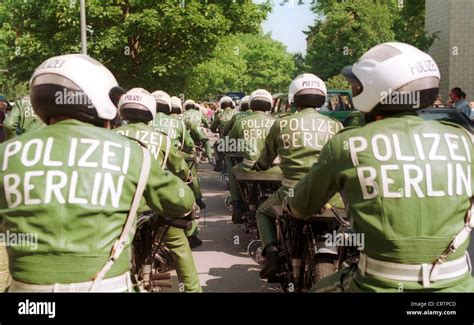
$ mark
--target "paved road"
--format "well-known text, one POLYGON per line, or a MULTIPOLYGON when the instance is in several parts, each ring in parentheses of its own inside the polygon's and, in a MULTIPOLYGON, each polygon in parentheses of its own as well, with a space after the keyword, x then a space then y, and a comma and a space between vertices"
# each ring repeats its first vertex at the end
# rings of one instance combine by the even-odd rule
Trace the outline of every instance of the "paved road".
POLYGON ((207 205, 205 218, 201 217, 199 224, 200 236, 204 242, 202 246, 193 250, 193 252, 202 287, 205 292, 262 292, 275 291, 277 286, 268 284, 259 278, 259 269, 257 264, 247 256, 246 250, 249 242, 254 239, 254 235, 246 234, 241 226, 232 224, 230 212, 224 207, 224 200, 227 193, 224 185, 220 180, 219 173, 213 172, 209 165, 205 164, 199 169, 205 201, 207 205))
MULTIPOLYGON (((234 225, 231 220, 231 214, 224 204, 224 200, 228 192, 220 178, 220 173, 214 172, 207 162, 198 167, 205 202, 207 206, 205 212, 201 211, 201 217, 198 222, 199 230, 199 236, 203 241, 203 245, 193 250, 193 255, 202 287, 204 292, 278 292, 277 284, 269 284, 264 280, 260 280, 258 264, 247 256, 247 245, 254 239, 254 235, 246 234, 240 225, 234 225)), ((164 290, 168 292, 177 291, 178 283, 177 278, 173 276, 173 288, 164 290)), ((213 143, 215 136, 208 134, 213 143)))

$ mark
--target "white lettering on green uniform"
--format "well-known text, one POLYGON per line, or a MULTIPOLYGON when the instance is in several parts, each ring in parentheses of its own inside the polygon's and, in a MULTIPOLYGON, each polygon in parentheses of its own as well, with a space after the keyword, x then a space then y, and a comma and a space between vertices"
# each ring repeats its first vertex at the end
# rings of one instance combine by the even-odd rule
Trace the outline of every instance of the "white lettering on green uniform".
POLYGON ((166 134, 173 140, 175 140, 179 138, 178 134, 177 129, 179 129, 179 121, 171 118, 163 117, 164 118, 154 119, 154 120, 150 122, 150 125, 157 130, 166 134))
POLYGON ((362 136, 356 136, 348 138, 348 147, 352 163, 356 167, 358 179, 360 184, 364 199, 371 199, 380 195, 385 198, 408 198, 415 196, 419 198, 428 197, 458 196, 463 195, 472 196, 471 181, 471 142, 466 136, 447 133, 415 133, 404 139, 394 133, 390 135, 382 134, 376 134, 369 139, 362 136), (367 158, 374 159, 380 163, 377 168, 374 163, 364 164, 367 158), (439 177, 443 176, 443 186, 440 186, 439 177))
POLYGON ((50 137, 46 139, 32 139, 24 143, 17 141, 10 142, 5 147, 2 159, 3 184, 7 202, 9 209, 24 205, 37 205, 54 203, 67 204, 89 204, 95 206, 104 206, 111 205, 118 209, 125 177, 130 163, 130 148, 114 141, 101 141, 96 139, 82 138, 71 138, 67 146, 55 147, 55 139, 50 137), (79 170, 85 168, 95 169, 94 180, 91 184, 80 184, 79 170), (51 154, 55 152, 61 152, 67 147, 64 161, 54 160, 51 154), (83 191, 85 185, 89 191, 83 191), (78 193, 82 190, 82 198, 78 193), (65 172, 66 166, 69 172, 65 172))
POLYGON ((250 119, 246 118, 239 121, 241 124, 243 138, 245 141, 245 147, 244 151, 248 152, 251 155, 255 155, 259 153, 270 130, 270 129, 275 121, 274 119, 250 119))
POLYGON ((246 120, 241 120, 241 124, 243 132, 244 139, 247 140, 253 139, 258 140, 264 140, 268 134, 269 130, 275 121, 268 119, 262 120, 244 119, 246 120))
POLYGON ((158 160, 160 152, 165 140, 161 134, 154 132, 142 130, 124 130, 116 129, 116 133, 129 137, 134 138, 140 141, 146 145, 151 154, 155 160, 158 160))
POLYGON ((24 107, 24 117, 26 118, 33 117, 37 117, 37 116, 34 111, 32 107, 32 106, 28 106, 30 105, 24 107))
POLYGON ((308 147, 321 150, 331 137, 340 131, 340 124, 335 121, 324 119, 307 119, 294 117, 290 119, 282 119, 279 123, 282 141, 284 149, 308 147))

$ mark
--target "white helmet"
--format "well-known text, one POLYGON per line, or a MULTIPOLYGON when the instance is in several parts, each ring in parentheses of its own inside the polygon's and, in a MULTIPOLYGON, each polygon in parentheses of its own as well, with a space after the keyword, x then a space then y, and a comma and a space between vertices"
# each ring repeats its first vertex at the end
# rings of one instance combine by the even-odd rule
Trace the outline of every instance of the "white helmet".
POLYGON ((240 101, 239 108, 240 111, 245 111, 249 109, 249 102, 250 96, 246 95, 248 96, 244 96, 240 101))
POLYGON ((119 86, 113 74, 102 64, 89 56, 81 54, 68 54, 47 59, 35 70, 30 80, 30 95, 35 113, 47 124, 50 116, 59 115, 70 116, 89 123, 98 124, 105 120, 113 120, 117 114, 117 104, 120 97, 124 92, 119 86))
POLYGON ((235 105, 235 104, 231 97, 227 96, 223 96, 219 101, 219 107, 222 109, 228 107, 232 107, 232 109, 235 105))
POLYGON ((171 102, 171 98, 167 92, 161 90, 157 90, 151 94, 155 99, 156 103, 156 110, 163 113, 168 114, 171 112, 171 106, 172 108, 171 102))
POLYGON ((183 105, 186 110, 195 109, 196 109, 196 105, 194 101, 190 99, 189 99, 185 101, 183 105))
POLYGON ((271 110, 271 109, 273 102, 273 98, 272 96, 267 90, 263 89, 258 89, 253 92, 250 96, 249 101, 249 108, 252 110, 267 111, 271 110))
MULTIPOLYGON (((393 91, 418 92, 422 93, 424 97, 421 101, 430 102, 428 105, 435 101, 430 99, 432 93, 438 93, 440 74, 437 64, 431 56, 412 46, 404 43, 394 42, 390 42, 377 45, 364 54, 354 65, 343 69, 342 74, 351 82, 353 89, 353 102, 355 107, 359 110, 365 112, 369 112, 390 96, 393 91)), ((412 105, 411 109, 420 108, 412 105)), ((380 109, 384 109, 384 105, 380 105, 380 109)), ((407 109, 406 105, 403 109, 407 109)))
POLYGON ((155 98, 146 90, 142 88, 133 88, 121 97, 119 104, 119 112, 122 118, 126 120, 139 120, 144 122, 148 122, 154 119, 156 114, 156 105, 155 98))
POLYGON ((320 78, 313 74, 308 73, 304 73, 296 77, 291 83, 289 87, 288 99, 289 105, 295 105, 299 107, 319 107, 323 105, 325 101, 327 94, 327 89, 325 83, 320 78), (295 102, 295 96, 298 96, 301 95, 301 102, 296 105, 295 102))
POLYGON ((171 99, 171 107, 172 105, 171 113, 178 114, 182 113, 182 102, 180 98, 176 96, 172 96, 171 99))

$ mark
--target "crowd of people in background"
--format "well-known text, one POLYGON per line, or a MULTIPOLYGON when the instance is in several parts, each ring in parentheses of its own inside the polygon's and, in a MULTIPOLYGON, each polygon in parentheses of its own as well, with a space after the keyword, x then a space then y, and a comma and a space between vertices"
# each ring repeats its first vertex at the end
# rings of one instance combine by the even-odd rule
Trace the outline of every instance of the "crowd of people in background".
MULTIPOLYGON (((472 111, 474 108, 474 101, 468 102, 466 93, 459 87, 455 87, 450 90, 448 101, 444 102, 442 96, 438 95, 432 106, 440 108, 453 108, 463 113, 470 118, 474 118, 472 111)), ((9 102, 5 96, 0 95, 0 143, 5 140, 4 121, 7 114, 12 108, 9 102)), ((217 103, 210 101, 198 104, 202 113, 203 113, 210 122, 212 120, 218 107, 217 103)))
POLYGON ((433 103, 433 107, 446 108, 453 108, 463 113, 470 118, 472 117, 472 109, 474 109, 474 101, 468 102, 466 93, 459 87, 455 87, 450 90, 448 102, 444 103, 440 94, 433 103))

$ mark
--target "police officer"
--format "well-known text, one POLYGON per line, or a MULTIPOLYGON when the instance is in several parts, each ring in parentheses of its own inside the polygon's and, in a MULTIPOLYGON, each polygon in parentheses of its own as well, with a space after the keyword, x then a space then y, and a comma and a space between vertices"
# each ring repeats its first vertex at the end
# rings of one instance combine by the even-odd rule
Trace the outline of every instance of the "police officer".
POLYGON ((193 193, 185 183, 168 171, 163 171, 158 161, 150 158, 149 151, 137 142, 106 129, 117 114, 116 103, 111 100, 110 94, 119 87, 112 73, 97 61, 85 55, 71 54, 51 58, 42 63, 35 71, 30 82, 30 94, 33 108, 38 117, 50 126, 0 144, 0 155, 3 167, 0 173, 0 218, 4 230, 20 234, 38 234, 36 250, 24 245, 7 247, 13 281, 8 291, 39 292, 64 291, 131 291, 130 266, 130 244, 137 210, 146 205, 158 214, 179 218, 191 211, 194 203, 193 193), (55 97, 59 91, 70 97, 66 101, 58 102, 55 97))
POLYGON ((184 117, 182 115, 183 111, 182 102, 180 98, 176 96, 172 96, 170 100, 171 100, 171 107, 172 107, 170 115, 181 120, 184 120, 184 117))
POLYGON ((157 112, 154 119, 149 124, 155 129, 168 135, 177 149, 182 152, 192 153, 194 147, 194 143, 188 131, 181 115, 179 115, 181 111, 181 107, 176 107, 176 103, 182 103, 178 97, 171 97, 169 102, 167 96, 158 91, 152 93, 152 94, 157 102, 157 112), (169 108, 168 103, 172 104, 171 115, 169 108))
MULTIPOLYGON (((216 115, 210 127, 210 130, 215 133, 219 133, 221 139, 223 139, 223 134, 226 126, 235 114, 234 106, 235 106, 234 102, 231 98, 227 96, 223 96, 219 101, 219 105, 220 111, 216 115)), ((214 143, 214 149, 216 153, 216 165, 213 171, 222 171, 222 162, 224 159, 224 152, 219 151, 218 148, 219 140, 214 143)))
MULTIPOLYGON (((232 117, 225 127, 221 137, 218 141, 216 151, 218 148, 219 144, 224 144, 228 139, 228 135, 235 124, 236 121, 246 116, 253 112, 249 108, 249 100, 250 96, 246 96, 241 99, 239 106, 239 109, 232 117)), ((225 155, 225 162, 226 170, 229 171, 232 169, 232 162, 228 155, 225 155)))
POLYGON ((219 106, 221 110, 215 117, 210 127, 210 130, 215 133, 220 133, 218 134, 222 136, 226 126, 235 114, 234 106, 235 106, 234 102, 231 98, 227 96, 223 96, 219 102, 219 106))
POLYGON ((281 188, 270 196, 257 210, 257 221, 259 229, 259 234, 264 246, 263 254, 266 258, 261 273, 262 278, 272 277, 280 272, 275 221, 276 217, 272 206, 280 205, 300 179, 304 177, 313 164, 317 162, 319 154, 326 142, 333 136, 342 129, 342 125, 336 120, 318 113, 315 109, 320 107, 325 103, 327 92, 325 83, 319 78, 312 74, 303 74, 296 77, 289 86, 289 103, 297 108, 297 113, 281 118, 274 123, 265 141, 265 146, 255 166, 255 170, 266 170, 271 166, 276 157, 280 156, 280 167, 284 176, 281 188))
MULTIPOLYGON (((152 95, 156 101, 156 108, 157 112, 151 124, 155 129, 166 134, 173 139, 180 139, 182 152, 181 154, 184 159, 189 156, 188 152, 191 153, 194 148, 194 143, 187 130, 183 121, 170 115, 172 107, 171 97, 164 91, 159 90, 152 93, 152 95)), ((196 163, 194 162, 190 164, 192 176, 192 181, 189 185, 193 191, 196 199, 196 204, 203 210, 206 206, 202 199, 202 193, 196 163)), ((186 232, 191 248, 194 248, 202 245, 202 240, 197 236, 198 234, 197 222, 193 220, 193 227, 186 232)))
MULTIPOLYGON (((272 97, 270 93, 263 89, 258 89, 251 94, 249 101, 249 107, 253 112, 247 116, 238 120, 229 135, 229 141, 237 141, 236 146, 243 152, 244 158, 243 162, 233 167, 230 174, 230 187, 232 207, 232 219, 234 223, 242 223, 243 211, 242 199, 235 175, 238 171, 248 172, 252 172, 253 167, 261 152, 265 145, 265 140, 275 120, 272 116, 266 113, 271 110, 272 101, 272 97)), ((267 170, 268 173, 281 173, 280 167, 272 167, 267 170)))
POLYGON ((471 135, 462 127, 448 122, 426 121, 415 114, 415 110, 429 106, 434 100, 439 91, 440 74, 436 63, 429 55, 408 44, 394 42, 377 45, 362 56, 354 65, 343 70, 343 74, 352 84, 355 108, 366 113, 367 126, 345 129, 331 139, 321 151, 318 162, 296 186, 294 196, 289 198, 287 207, 293 216, 303 218, 319 210, 335 192, 339 192, 348 204, 354 232, 364 235, 364 246, 358 263, 318 282, 312 290, 319 291, 474 291, 474 282, 471 275, 467 250, 469 234, 473 224, 471 216, 473 187, 472 178, 473 144, 471 135))
POLYGON ((209 138, 205 134, 201 126, 202 123, 206 129, 210 127, 207 119, 202 113, 199 108, 194 101, 189 99, 185 101, 183 105, 185 110, 183 114, 186 125, 196 145, 202 145, 207 158, 211 161, 213 159, 212 155, 212 151, 209 142, 209 138))
MULTIPOLYGON (((30 103, 30 100, 27 96, 15 102, 12 109, 6 115, 4 125, 5 137, 7 140, 25 133, 44 127, 45 125, 36 115, 30 103)), ((61 98, 62 100, 63 93, 58 92, 58 94, 56 94, 56 98, 61 98)))
POLYGON ((250 96, 246 96, 242 98, 240 103, 238 112, 237 112, 233 115, 231 119, 226 125, 222 134, 223 136, 227 136, 235 124, 236 121, 246 116, 252 112, 253 111, 249 109, 249 100, 250 96))
MULTIPOLYGON (((163 169, 167 169, 187 183, 192 181, 191 174, 187 164, 176 149, 167 135, 156 130, 146 123, 152 121, 156 112, 156 105, 155 98, 147 91, 141 88, 134 88, 122 96, 119 105, 119 112, 122 119, 127 121, 127 125, 120 127, 114 131, 120 134, 134 138, 140 141, 146 145, 151 153, 152 157, 159 162, 163 169)), ((184 284, 184 288, 186 292, 198 292, 202 291, 200 285, 191 251, 184 230, 173 227, 169 227, 164 238, 164 242, 172 252, 179 281, 184 284)))

